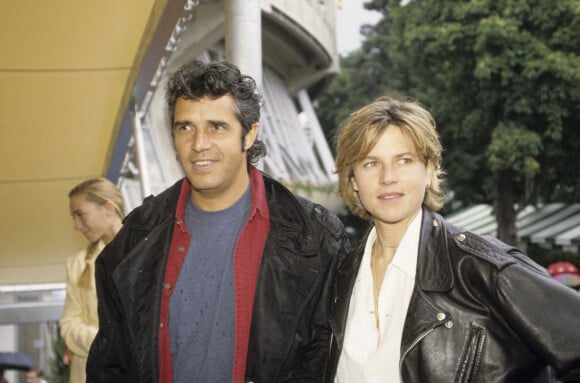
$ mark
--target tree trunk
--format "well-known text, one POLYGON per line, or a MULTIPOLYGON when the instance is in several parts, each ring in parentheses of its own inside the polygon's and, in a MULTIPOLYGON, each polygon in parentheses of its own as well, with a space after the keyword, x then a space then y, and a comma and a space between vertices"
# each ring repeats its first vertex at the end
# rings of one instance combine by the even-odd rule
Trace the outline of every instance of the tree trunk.
POLYGON ((517 213, 514 205, 513 174, 509 171, 502 171, 497 174, 496 179, 496 192, 497 192, 494 203, 497 223, 497 238, 508 244, 516 246, 517 244, 516 219, 517 213))

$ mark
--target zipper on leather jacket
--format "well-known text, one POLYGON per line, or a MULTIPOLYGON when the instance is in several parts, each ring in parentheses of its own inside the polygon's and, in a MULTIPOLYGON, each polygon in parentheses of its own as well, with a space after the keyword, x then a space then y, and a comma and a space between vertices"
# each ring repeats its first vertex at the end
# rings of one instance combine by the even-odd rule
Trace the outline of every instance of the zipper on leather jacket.
POLYGON ((402 366, 404 359, 409 352, 420 342, 428 335, 435 330, 435 326, 417 337, 411 344, 403 353, 401 356, 399 364, 399 370, 401 374, 402 372, 402 366))

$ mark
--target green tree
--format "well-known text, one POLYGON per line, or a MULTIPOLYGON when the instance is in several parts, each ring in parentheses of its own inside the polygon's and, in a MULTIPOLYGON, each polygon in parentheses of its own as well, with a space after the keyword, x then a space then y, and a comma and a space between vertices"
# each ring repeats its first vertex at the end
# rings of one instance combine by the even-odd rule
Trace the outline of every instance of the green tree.
MULTIPOLYGON (((448 173, 448 189, 452 191, 454 200, 463 204, 486 202, 493 204, 498 222, 498 237, 511 244, 516 242, 515 220, 517 213, 526 206, 541 201, 578 201, 580 197, 580 157, 576 155, 580 149, 580 2, 576 0, 547 1, 543 0, 411 0, 402 5, 400 1, 374 0, 366 3, 366 7, 383 13, 384 19, 370 29, 364 49, 384 58, 382 78, 388 78, 388 83, 380 89, 406 95, 418 100, 429 108, 435 116, 444 146, 444 165, 448 173)), ((349 93, 346 80, 342 92, 349 93)))

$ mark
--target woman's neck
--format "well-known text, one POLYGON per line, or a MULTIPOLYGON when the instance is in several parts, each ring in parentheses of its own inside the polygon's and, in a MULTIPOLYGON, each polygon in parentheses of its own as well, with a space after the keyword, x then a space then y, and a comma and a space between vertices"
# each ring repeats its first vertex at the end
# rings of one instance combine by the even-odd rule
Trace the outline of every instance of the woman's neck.
POLYGON ((385 250, 390 249, 397 249, 408 228, 418 214, 418 212, 399 222, 393 224, 391 223, 386 223, 382 221, 374 220, 375 227, 377 238, 377 244, 380 248, 385 250))
POLYGON ((112 223, 110 229, 107 233, 102 236, 101 239, 104 243, 106 245, 110 243, 114 238, 122 226, 122 222, 119 220, 112 223))

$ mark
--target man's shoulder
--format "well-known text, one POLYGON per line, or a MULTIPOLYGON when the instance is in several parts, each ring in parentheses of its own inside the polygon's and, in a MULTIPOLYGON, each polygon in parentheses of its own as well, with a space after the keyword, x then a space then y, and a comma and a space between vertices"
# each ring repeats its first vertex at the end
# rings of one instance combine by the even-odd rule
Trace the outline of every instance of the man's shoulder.
POLYGON ((140 206, 137 207, 128 214, 124 220, 124 225, 135 226, 145 226, 144 229, 156 224, 161 220, 165 219, 169 215, 174 216, 181 189, 181 185, 185 180, 181 179, 157 195, 150 195, 145 198, 140 206))
POLYGON ((154 229, 175 216, 175 211, 183 180, 180 180, 167 189, 155 196, 150 196, 146 197, 141 205, 137 207, 128 214, 123 221, 123 226, 111 243, 106 246, 98 257, 98 262, 105 264, 107 268, 114 269, 125 257, 128 252, 154 229))
POLYGON ((344 231, 343 224, 334 212, 318 203, 297 194, 278 181, 273 179, 267 175, 264 175, 264 181, 266 185, 266 195, 271 214, 292 222, 298 222, 305 220, 320 225, 337 237, 342 235, 344 231))

